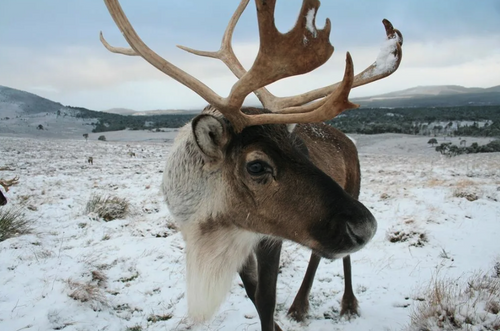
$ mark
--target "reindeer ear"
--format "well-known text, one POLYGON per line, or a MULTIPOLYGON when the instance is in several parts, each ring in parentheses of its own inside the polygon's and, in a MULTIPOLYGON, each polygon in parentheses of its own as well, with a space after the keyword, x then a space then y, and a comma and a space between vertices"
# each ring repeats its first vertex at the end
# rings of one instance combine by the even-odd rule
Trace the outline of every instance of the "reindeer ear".
POLYGON ((196 117, 192 122, 193 135, 198 146, 203 153, 210 158, 215 159, 219 159, 223 157, 223 148, 226 144, 228 140, 228 135, 225 123, 221 120, 211 115, 203 114, 196 117))

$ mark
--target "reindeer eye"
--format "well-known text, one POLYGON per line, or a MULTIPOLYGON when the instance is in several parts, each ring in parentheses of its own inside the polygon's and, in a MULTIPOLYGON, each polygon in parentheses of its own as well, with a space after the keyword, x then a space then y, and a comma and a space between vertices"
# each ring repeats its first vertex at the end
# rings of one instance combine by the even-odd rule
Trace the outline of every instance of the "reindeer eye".
POLYGON ((250 175, 255 176, 261 175, 267 172, 269 172, 270 166, 265 163, 266 162, 258 161, 254 161, 247 163, 247 170, 250 175))

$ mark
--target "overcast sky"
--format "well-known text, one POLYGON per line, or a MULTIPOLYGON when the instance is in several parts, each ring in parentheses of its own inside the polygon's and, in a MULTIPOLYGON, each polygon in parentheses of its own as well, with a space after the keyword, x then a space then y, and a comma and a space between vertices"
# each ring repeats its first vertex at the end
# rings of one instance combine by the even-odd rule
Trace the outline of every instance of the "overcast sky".
MULTIPOLYGON (((25 90, 64 104, 102 110, 119 107, 140 110, 165 109, 196 109, 204 106, 206 102, 188 89, 161 73, 139 57, 128 57, 108 52, 99 42, 99 31, 103 31, 108 42, 115 46, 128 46, 110 16, 102 0, 71 1, 67 0, 0 0, 0 85, 25 90)), ((384 80, 353 90, 350 96, 357 97, 385 93, 421 85, 460 85, 468 87, 488 87, 500 85, 500 0, 323 0, 317 18, 317 25, 320 29, 328 16, 332 21, 331 41, 335 48, 335 53, 326 65, 305 76, 294 77, 271 85, 270 90, 280 96, 299 93, 340 80, 344 69, 346 51, 350 51, 357 73, 374 62, 385 36, 381 19, 388 18, 404 35, 403 60, 398 71, 384 80)), ((224 29, 239 0, 121 0, 122 7, 142 39, 154 50, 168 60, 201 80, 222 96, 227 96, 235 79, 227 68, 217 60, 200 58, 177 49, 176 44, 207 50, 218 50, 224 29)), ((258 34, 256 22, 255 5, 250 3, 235 32, 233 43, 236 53, 246 67, 250 67, 258 47, 258 34)), ((276 14, 277 26, 284 33, 293 26, 301 5, 301 0, 278 0, 276 14)))

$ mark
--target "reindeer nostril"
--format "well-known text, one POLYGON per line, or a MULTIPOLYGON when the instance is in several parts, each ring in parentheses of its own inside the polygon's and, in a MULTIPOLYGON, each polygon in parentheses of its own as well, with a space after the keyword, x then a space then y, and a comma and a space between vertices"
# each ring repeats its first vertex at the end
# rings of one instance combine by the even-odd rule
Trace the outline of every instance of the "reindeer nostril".
POLYGON ((355 233, 350 225, 347 222, 346 227, 346 231, 349 236, 359 245, 363 245, 366 243, 367 239, 355 233))
POLYGON ((347 232, 358 244, 363 245, 373 238, 376 232, 377 228, 377 224, 376 220, 370 212, 369 214, 364 217, 363 221, 357 222, 348 222, 346 225, 347 232))

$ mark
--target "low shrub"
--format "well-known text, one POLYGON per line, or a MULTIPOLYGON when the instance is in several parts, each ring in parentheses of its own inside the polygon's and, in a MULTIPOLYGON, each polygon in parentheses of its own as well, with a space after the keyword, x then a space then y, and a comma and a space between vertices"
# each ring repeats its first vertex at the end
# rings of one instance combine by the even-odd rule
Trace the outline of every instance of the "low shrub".
POLYGON ((24 214, 21 209, 17 208, 8 208, 4 207, 0 209, 0 242, 1 242, 7 239, 21 235, 30 233, 30 229, 28 224, 28 220, 25 218, 24 214))
POLYGON ((418 303, 411 315, 411 321, 406 331, 462 330, 468 331, 481 330, 500 330, 500 279, 494 275, 476 274, 467 279, 451 279, 445 278, 439 279, 435 278, 419 297, 420 303, 418 303))
POLYGON ((123 219, 129 214, 130 210, 130 205, 128 201, 124 199, 117 197, 113 197, 97 195, 92 195, 87 203, 85 211, 87 214, 94 213, 106 221, 111 221, 117 219, 123 219))

